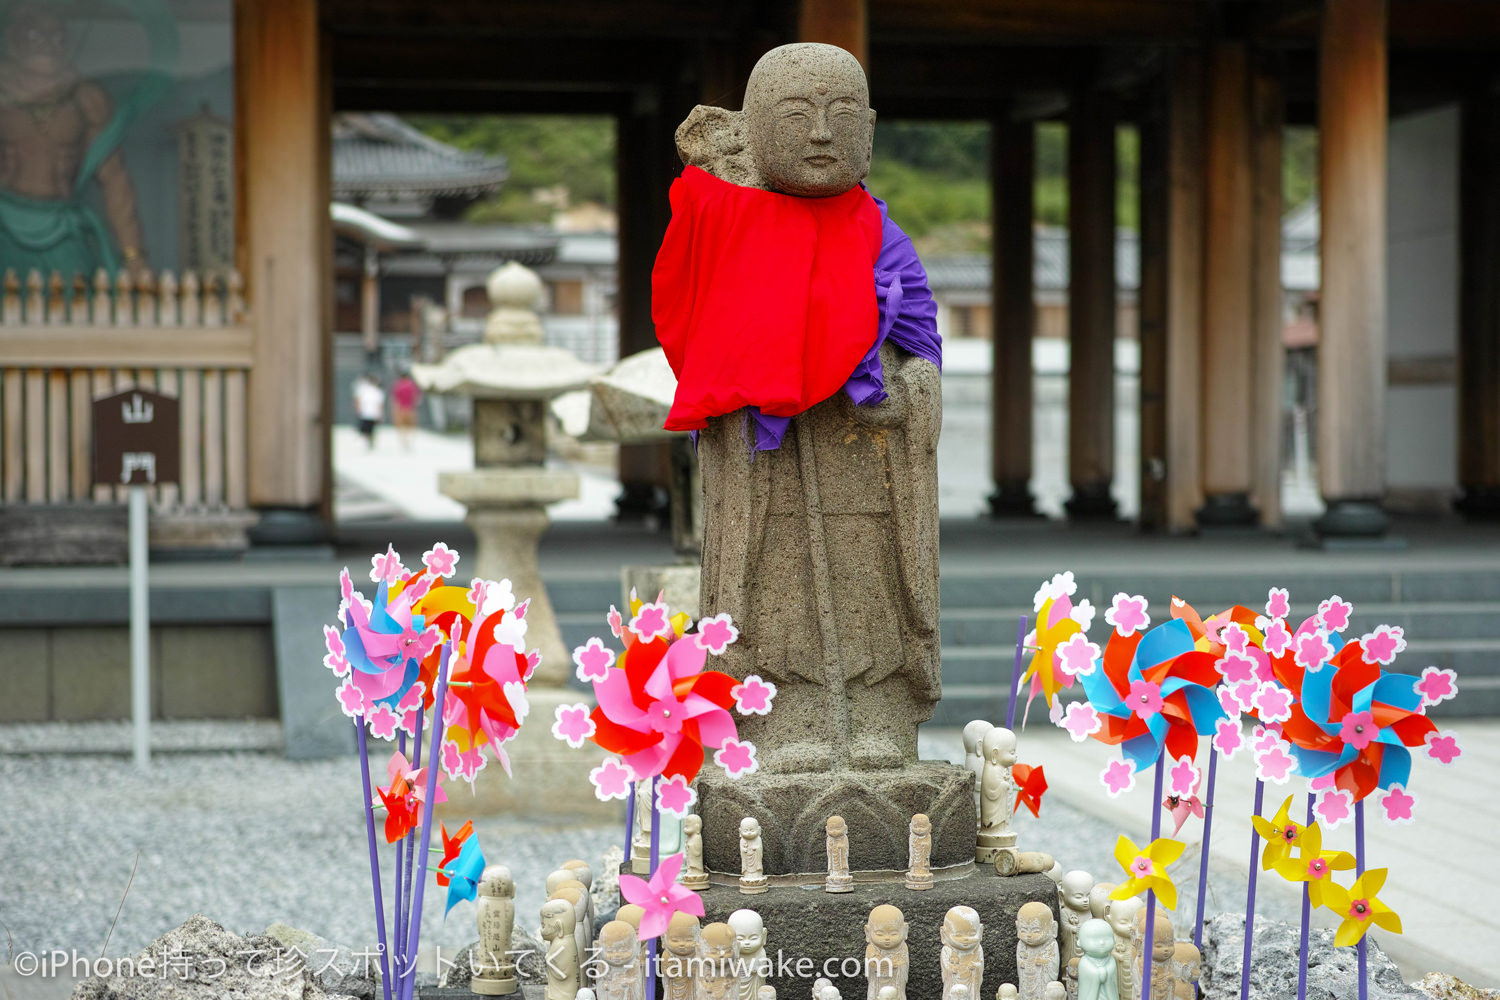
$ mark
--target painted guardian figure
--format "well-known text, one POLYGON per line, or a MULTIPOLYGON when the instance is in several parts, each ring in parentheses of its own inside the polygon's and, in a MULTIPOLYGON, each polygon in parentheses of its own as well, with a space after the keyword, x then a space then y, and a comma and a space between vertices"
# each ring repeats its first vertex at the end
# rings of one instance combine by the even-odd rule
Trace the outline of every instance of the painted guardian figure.
POLYGON ((897 769, 916 761, 916 731, 939 697, 936 447, 941 419, 940 346, 927 278, 910 241, 866 188, 875 121, 864 71, 852 54, 834 46, 802 42, 770 50, 749 75, 743 112, 699 105, 676 133, 685 169, 671 191, 673 215, 652 278, 656 330, 680 383, 666 427, 696 432, 705 493, 702 614, 730 613, 742 636, 726 657, 726 669, 740 677, 755 672, 779 686, 776 711, 740 723, 768 773, 897 769))

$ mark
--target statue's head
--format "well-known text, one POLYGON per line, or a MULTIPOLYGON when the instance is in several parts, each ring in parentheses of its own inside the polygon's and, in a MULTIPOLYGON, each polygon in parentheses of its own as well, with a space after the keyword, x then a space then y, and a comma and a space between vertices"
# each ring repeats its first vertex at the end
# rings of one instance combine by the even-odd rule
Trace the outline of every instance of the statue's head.
POLYGON ((871 909, 866 926, 866 934, 867 942, 882 950, 888 951, 898 947, 907 939, 907 924, 901 910, 892 904, 881 904, 871 909))
POLYGON ((620 906, 616 913, 616 920, 625 922, 638 930, 644 914, 644 908, 636 904, 627 903, 620 906))
POLYGON ((1155 917, 1152 949, 1154 962, 1164 963, 1170 960, 1175 951, 1175 941, 1174 932, 1170 917, 1158 910, 1155 917))
POLYGON ((1090 893, 1093 887, 1093 878, 1087 871, 1074 870, 1066 873, 1058 888, 1060 902, 1069 909, 1079 912, 1088 912, 1090 903, 1090 893))
POLYGON ((1089 893, 1089 912, 1092 917, 1098 919, 1108 919, 1110 903, 1110 895, 1116 887, 1116 883, 1104 882, 1097 882, 1089 893))
POLYGON ((6 60, 38 73, 51 74, 69 66, 66 26, 56 11, 38 3, 22 2, 13 6, 5 19, 3 43, 6 60))
POLYGON ((829 817, 826 823, 826 834, 830 837, 841 837, 845 835, 847 831, 845 820, 840 815, 834 815, 829 817))
POLYGON ((670 919, 665 937, 667 950, 678 956, 689 956, 696 952, 698 939, 700 931, 698 918, 689 913, 675 912, 670 919))
POLYGON ((741 838, 748 841, 759 837, 760 833, 760 829, 758 821, 753 817, 746 817, 742 819, 739 830, 741 838))
POLYGON ((949 909, 945 915, 941 931, 941 939, 944 944, 962 950, 971 949, 979 943, 982 933, 982 926, 977 910, 963 904, 949 909))
POLYGON ((863 68, 851 53, 836 46, 818 43, 796 43, 771 49, 756 63, 747 82, 744 106, 744 122, 747 145, 760 172, 772 190, 807 197, 828 197, 848 192, 868 174, 876 113, 870 108, 868 85, 863 68))
POLYGON ((563 869, 572 872, 575 879, 587 888, 592 886, 593 877, 592 868, 588 863, 580 859, 575 859, 564 862, 563 869))
POLYGON ((1201 976, 1202 955, 1199 949, 1190 941, 1184 941, 1175 943, 1172 961, 1172 969, 1174 977, 1189 982, 1196 982, 1201 976))
POLYGON ((737 941, 734 931, 728 923, 714 922, 703 927, 700 934, 701 950, 701 957, 710 962, 726 960, 735 957, 737 941))
POLYGON ((1118 937, 1127 938, 1132 936, 1134 924, 1138 913, 1143 909, 1144 903, 1138 898, 1133 896, 1122 899, 1111 899, 1108 908, 1108 920, 1114 932, 1118 937))
POLYGON ((487 866, 483 871, 477 886, 477 894, 484 897, 505 898, 514 898, 515 888, 511 872, 507 866, 496 864, 487 866))
POLYGON ((542 939, 550 941, 573 935, 576 919, 576 912, 572 903, 564 898, 549 899, 540 909, 542 939))
POLYGON ((1042 1000, 1066 1000, 1066 989, 1062 983, 1053 981, 1046 984, 1043 989, 1042 1000))
POLYGON ((740 955, 748 955, 759 951, 765 945, 765 930, 762 918, 756 911, 748 909, 739 909, 729 915, 727 922, 736 935, 740 955))
POLYGON ((1016 920, 1017 935, 1020 941, 1031 947, 1038 947, 1056 937, 1056 924, 1051 909, 1047 904, 1037 901, 1024 903, 1018 910, 1016 920))
POLYGON ((930 835, 932 828, 930 819, 926 814, 918 813, 913 815, 910 824, 911 833, 920 836, 930 835))
POLYGON ((598 942, 601 956, 606 963, 613 965, 625 965, 637 956, 636 929, 624 920, 614 920, 605 924, 600 930, 598 942))
POLYGON ((985 720, 973 720, 964 726, 962 733, 962 738, 967 754, 978 754, 980 742, 985 732, 994 727, 992 723, 985 720))
POLYGON ((1080 925, 1077 938, 1079 948, 1086 954, 1095 958, 1102 958, 1110 954, 1115 944, 1114 933, 1109 923, 1101 919, 1093 918, 1080 925))
POLYGON ((981 745, 986 762, 1004 767, 1013 766, 1017 760, 1016 736, 1013 731, 1002 727, 993 727, 983 735, 981 745))
POLYGON ((558 869, 549 873, 545 881, 545 891, 549 897, 555 895, 557 890, 565 884, 576 880, 575 872, 565 869, 558 869))
POLYGON ((684 833, 688 835, 696 835, 701 833, 702 825, 702 820, 697 814, 688 814, 683 822, 684 833))

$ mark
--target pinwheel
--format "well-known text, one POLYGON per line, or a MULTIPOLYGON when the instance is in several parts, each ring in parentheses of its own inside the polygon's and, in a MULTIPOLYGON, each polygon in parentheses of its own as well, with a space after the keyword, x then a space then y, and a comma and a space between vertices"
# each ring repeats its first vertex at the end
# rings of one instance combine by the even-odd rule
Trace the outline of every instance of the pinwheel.
MULTIPOLYGON (((451 777, 462 777, 471 782, 486 763, 482 750, 487 745, 508 775, 512 772, 504 745, 515 737, 530 711, 525 688, 540 658, 524 652, 524 615, 526 606, 524 602, 511 610, 502 606, 469 624, 455 656, 443 712, 445 737, 441 750, 443 767, 451 777)), ((460 618, 453 627, 462 630, 463 624, 460 618)))
MULTIPOLYGON (((391 756, 387 767, 389 784, 376 790, 381 804, 387 811, 385 834, 388 843, 394 843, 402 839, 418 822, 426 797, 426 768, 412 769, 404 754, 397 752, 391 756)), ((446 801, 446 795, 439 785, 435 790, 434 804, 446 801)))
POLYGON ((1075 605, 1071 599, 1076 587, 1072 572, 1056 575, 1038 591, 1034 602, 1036 614, 1035 632, 1026 646, 1035 652, 1020 678, 1020 682, 1030 681, 1027 704, 1040 692, 1050 710, 1054 706, 1058 691, 1072 684, 1077 669, 1062 657, 1062 651, 1074 642, 1079 648, 1079 656, 1089 659, 1082 651, 1087 646, 1097 658, 1099 648, 1088 643, 1085 635, 1080 641, 1073 638, 1085 634, 1095 612, 1086 600, 1075 605))
POLYGON ((1114 888, 1109 897, 1113 899, 1126 899, 1149 889, 1169 909, 1176 909, 1176 887, 1168 872, 1168 866, 1176 861, 1185 850, 1185 843, 1167 838, 1155 839, 1143 849, 1124 835, 1120 835, 1114 850, 1114 856, 1125 872, 1126 880, 1114 888))
POLYGON ((1174 822, 1173 837, 1177 835, 1190 815, 1201 819, 1205 817, 1205 808, 1201 799, 1195 795, 1168 795, 1163 801, 1163 805, 1173 817, 1174 822))
POLYGON ((1388 868, 1366 870, 1348 889, 1333 884, 1325 890, 1326 907, 1343 919, 1336 932, 1334 944, 1341 947, 1357 943, 1363 944, 1364 937, 1372 926, 1379 926, 1395 934, 1403 933, 1399 916, 1376 896, 1386 881, 1388 868))
POLYGON ((391 582, 381 578, 373 603, 355 591, 346 568, 340 575, 342 602, 338 615, 343 630, 324 629, 328 652, 324 662, 345 681, 337 696, 347 715, 365 719, 377 735, 392 736, 398 720, 406 731, 427 685, 419 688, 422 661, 434 653, 441 644, 442 631, 428 627, 423 615, 413 613, 413 605, 429 591, 433 579, 424 575, 405 586, 397 586, 393 595, 391 582))
POLYGON ((473 828, 472 821, 466 821, 451 838, 448 833, 445 825, 440 825, 440 831, 443 847, 437 875, 437 885, 446 886, 449 882, 449 878, 444 872, 450 862, 457 858, 461 851, 465 841, 473 834, 473 828))
POLYGON ((1293 848, 1299 846, 1304 828, 1289 817, 1294 796, 1288 796, 1274 817, 1270 820, 1258 815, 1252 816, 1252 824, 1258 834, 1266 843, 1261 859, 1261 870, 1270 870, 1289 858, 1293 848))
POLYGON ((1294 858, 1289 854, 1275 862, 1276 871, 1289 881, 1304 884, 1312 905, 1322 907, 1331 891, 1337 888, 1333 881, 1332 872, 1354 869, 1356 862, 1352 854, 1344 851, 1322 851, 1321 830, 1316 822, 1304 827, 1297 839, 1298 855, 1294 858))
POLYGON ((619 875, 619 890, 626 901, 642 908, 644 912, 638 927, 639 940, 653 942, 665 932, 673 914, 680 912, 703 918, 705 912, 703 901, 697 893, 678 884, 676 879, 684 863, 684 854, 677 854, 663 860, 648 880, 629 874, 619 875))
POLYGON ((1039 765, 1035 767, 1018 763, 1011 767, 1012 776, 1017 786, 1013 814, 1024 804, 1038 818, 1041 800, 1048 787, 1043 767, 1039 765))
POLYGON ((486 866, 484 854, 477 838, 471 837, 463 842, 457 856, 451 861, 445 860, 439 871, 439 884, 446 882, 448 889, 445 908, 445 916, 460 899, 476 900, 477 884, 486 866))

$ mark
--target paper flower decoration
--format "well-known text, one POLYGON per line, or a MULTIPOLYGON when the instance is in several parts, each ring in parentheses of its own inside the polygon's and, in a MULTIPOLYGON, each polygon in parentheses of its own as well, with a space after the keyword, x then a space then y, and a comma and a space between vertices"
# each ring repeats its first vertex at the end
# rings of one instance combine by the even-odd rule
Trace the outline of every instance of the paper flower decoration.
POLYGON ((1369 869, 1346 889, 1336 885, 1328 886, 1323 893, 1325 906, 1342 919, 1335 935, 1335 946, 1343 947, 1353 945, 1360 941, 1373 925, 1397 934, 1402 933, 1401 921, 1397 914, 1376 897, 1385 882, 1389 869, 1369 869))
POLYGON ((1290 856, 1292 849, 1300 844, 1304 827, 1289 817, 1294 796, 1288 796, 1274 817, 1268 820, 1259 816, 1252 816, 1252 824, 1266 845, 1262 854, 1262 870, 1270 870, 1290 856))
POLYGON ((1177 895, 1176 887, 1168 872, 1168 866, 1177 860, 1186 848, 1182 842, 1166 838, 1156 839, 1142 849, 1124 835, 1120 835, 1114 850, 1115 857, 1125 872, 1126 879, 1109 894, 1111 899, 1125 899, 1147 890, 1152 890, 1165 908, 1175 910, 1177 895))
POLYGON ((368 720, 377 736, 390 736, 414 704, 408 698, 421 680, 423 661, 436 654, 443 632, 427 623, 424 615, 414 612, 414 604, 427 595, 434 578, 424 575, 406 584, 385 577, 400 570, 399 556, 389 547, 385 555, 373 557, 380 577, 374 601, 367 600, 354 589, 347 568, 340 573, 341 603, 338 616, 343 629, 336 637, 332 628, 325 628, 326 665, 346 681, 338 690, 338 699, 345 713, 368 720), (382 707, 387 711, 379 714, 380 732, 376 732, 376 715, 382 707))
POLYGON ((684 854, 678 854, 662 860, 648 881, 631 874, 620 874, 619 879, 620 892, 627 902, 641 907, 644 911, 638 929, 638 940, 647 941, 664 934, 673 913, 682 912, 701 918, 705 912, 702 900, 697 893, 678 884, 676 880, 684 862, 684 854))
POLYGON ((1151 625, 1147 599, 1143 596, 1119 592, 1114 595, 1110 609, 1105 614, 1105 622, 1114 628, 1118 634, 1128 637, 1139 631, 1144 631, 1151 625))
POLYGON ((1349 852, 1321 850, 1321 830, 1316 822, 1302 829, 1296 841, 1298 852, 1295 857, 1289 853, 1275 862, 1274 869, 1288 881, 1307 884, 1309 898, 1314 906, 1323 906, 1328 897, 1328 891, 1335 887, 1332 872, 1350 870, 1355 867, 1355 858, 1349 852))
MULTIPOLYGON (((1195 636, 1188 622, 1178 618, 1131 637, 1112 632, 1105 649, 1101 668, 1079 678, 1086 696, 1102 718, 1102 728, 1093 736, 1106 744, 1118 746, 1137 771, 1151 767, 1165 750, 1172 758, 1196 757, 1199 735, 1215 735, 1217 723, 1227 715, 1214 690, 1220 679, 1215 666, 1221 650, 1211 649, 1207 640, 1195 636)), ((1174 597, 1174 609, 1187 606, 1174 597)))
POLYGON ((443 869, 449 880, 445 909, 445 916, 460 899, 475 901, 477 894, 477 885, 486 866, 485 858, 477 837, 470 837, 462 844, 459 854, 451 863, 445 863, 443 869))
MULTIPOLYGON (((1055 575, 1051 582, 1043 585, 1036 595, 1036 627, 1031 638, 1033 653, 1020 681, 1029 683, 1027 703, 1040 692, 1050 710, 1054 705, 1058 691, 1070 685, 1075 674, 1065 667, 1060 654, 1064 647, 1070 649, 1067 666, 1084 668, 1090 649, 1097 650, 1084 636, 1080 647, 1074 639, 1083 633, 1093 616, 1093 609, 1084 601, 1075 606, 1070 597, 1077 590, 1071 573, 1055 575)), ((1086 672, 1093 672, 1089 665, 1086 672)))
POLYGON ((1039 817, 1041 800, 1048 787, 1043 767, 1039 765, 1035 767, 1019 763, 1012 766, 1012 776, 1018 786, 1013 807, 1013 814, 1024 804, 1035 816, 1039 817))

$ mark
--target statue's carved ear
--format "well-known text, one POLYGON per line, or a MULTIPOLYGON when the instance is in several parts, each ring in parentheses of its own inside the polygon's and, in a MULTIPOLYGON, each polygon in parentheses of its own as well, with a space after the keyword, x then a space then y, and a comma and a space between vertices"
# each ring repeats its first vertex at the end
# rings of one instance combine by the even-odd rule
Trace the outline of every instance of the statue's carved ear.
POLYGON ((715 163, 742 152, 746 143, 742 113, 714 106, 696 105, 675 132, 675 140, 680 159, 686 165, 698 166, 706 169, 715 163))

